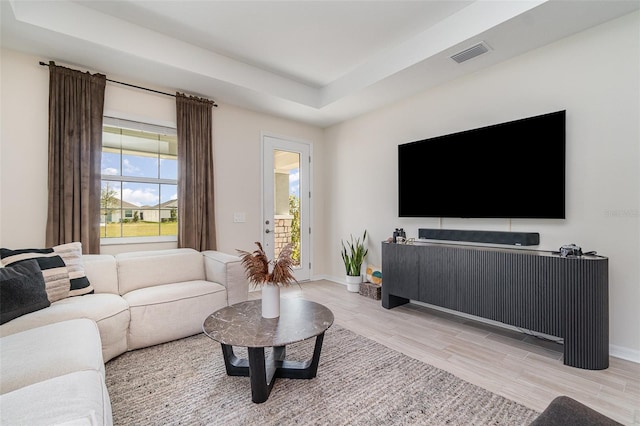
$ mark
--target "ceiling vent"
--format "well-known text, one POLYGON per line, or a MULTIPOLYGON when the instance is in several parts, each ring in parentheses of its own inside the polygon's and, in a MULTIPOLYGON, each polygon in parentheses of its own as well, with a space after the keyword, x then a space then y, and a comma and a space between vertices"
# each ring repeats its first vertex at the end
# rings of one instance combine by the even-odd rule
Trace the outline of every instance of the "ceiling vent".
POLYGON ((465 50, 455 54, 450 57, 458 63, 461 63, 483 54, 489 52, 490 48, 485 42, 481 42, 465 50))

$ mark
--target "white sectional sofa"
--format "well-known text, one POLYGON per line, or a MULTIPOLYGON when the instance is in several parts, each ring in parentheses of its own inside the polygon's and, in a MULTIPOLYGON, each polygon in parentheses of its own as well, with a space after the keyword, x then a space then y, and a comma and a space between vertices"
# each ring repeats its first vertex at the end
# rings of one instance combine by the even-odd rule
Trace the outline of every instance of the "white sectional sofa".
MULTIPOLYGON (((99 394, 94 371, 104 379, 104 363, 124 352, 189 336, 201 332, 204 319, 216 309, 248 299, 248 283, 239 257, 213 251, 200 252, 190 249, 135 252, 115 255, 82 255, 85 273, 94 289, 94 294, 70 297, 54 302, 49 307, 18 317, 0 326, 0 350, 2 354, 0 408, 2 424, 51 424, 43 411, 40 423, 25 410, 25 421, 16 423, 8 420, 20 418, 20 407, 31 412, 29 399, 37 398, 50 386, 67 389, 72 393, 85 386, 89 400, 82 407, 61 402, 68 412, 61 408, 56 418, 81 419, 79 424, 111 424, 111 407, 96 408, 101 404, 108 404, 108 393, 99 394), (78 337, 73 339, 74 352, 50 342, 63 341, 79 327, 84 327, 83 334, 91 334, 86 325, 78 325, 78 321, 92 324, 98 339, 78 337), (8 380, 11 373, 8 369, 33 371, 32 379, 8 380), (93 353, 89 367, 74 359, 75 349, 93 353), (41 356, 33 359, 23 358, 20 354, 41 350, 41 356), (69 371, 61 370, 55 364, 64 362, 69 363, 69 371), (46 344, 38 346, 42 336, 47 336, 46 344), (80 373, 76 382, 70 374, 80 373), (50 360, 49 355, 58 360, 54 363, 50 360), (86 417, 89 411, 96 414, 86 417)), ((48 393, 50 403, 57 402, 58 394, 48 393)), ((60 396, 70 397, 63 392, 60 396)))
POLYGON ((105 383, 105 369, 102 356, 100 337, 95 321, 87 319, 74 319, 38 327, 2 338, 0 356, 0 424, 5 425, 108 425, 112 424, 112 414, 109 396, 105 383))

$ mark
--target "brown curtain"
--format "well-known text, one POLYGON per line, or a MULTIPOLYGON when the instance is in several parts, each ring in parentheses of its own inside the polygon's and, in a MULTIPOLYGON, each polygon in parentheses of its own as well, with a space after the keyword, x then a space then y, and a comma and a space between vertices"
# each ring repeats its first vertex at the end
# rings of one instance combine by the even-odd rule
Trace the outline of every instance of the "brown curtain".
POLYGON ((215 215, 214 208, 214 183, 212 129, 212 110, 213 102, 208 100, 176 93, 177 115, 178 164, 178 247, 184 247, 193 248, 200 251, 216 249, 215 215))
POLYGON ((100 249, 99 224, 102 129, 106 75, 84 73, 56 65, 50 61, 49 111, 49 155, 48 178, 48 213, 46 231, 46 243, 48 247, 71 242, 82 242, 83 253, 99 253, 100 249))

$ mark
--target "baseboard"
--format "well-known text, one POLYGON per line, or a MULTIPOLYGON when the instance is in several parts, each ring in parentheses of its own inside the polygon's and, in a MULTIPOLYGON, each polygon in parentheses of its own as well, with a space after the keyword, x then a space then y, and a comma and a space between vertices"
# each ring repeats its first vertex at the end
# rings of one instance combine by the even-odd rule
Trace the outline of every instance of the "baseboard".
POLYGON ((316 275, 311 278, 312 281, 323 280, 331 281, 332 282, 346 286, 347 284, 345 280, 333 276, 327 275, 316 275))
POLYGON ((611 356, 629 361, 640 364, 640 351, 616 345, 610 345, 609 348, 611 356))

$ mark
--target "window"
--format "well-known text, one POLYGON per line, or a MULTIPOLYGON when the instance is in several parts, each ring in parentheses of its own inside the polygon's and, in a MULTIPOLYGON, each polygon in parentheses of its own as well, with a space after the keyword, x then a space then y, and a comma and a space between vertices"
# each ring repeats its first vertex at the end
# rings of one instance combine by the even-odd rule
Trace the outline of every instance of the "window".
POLYGON ((101 168, 100 232, 102 243, 121 242, 176 240, 178 227, 177 166, 177 138, 176 129, 108 117, 104 117, 101 168))

